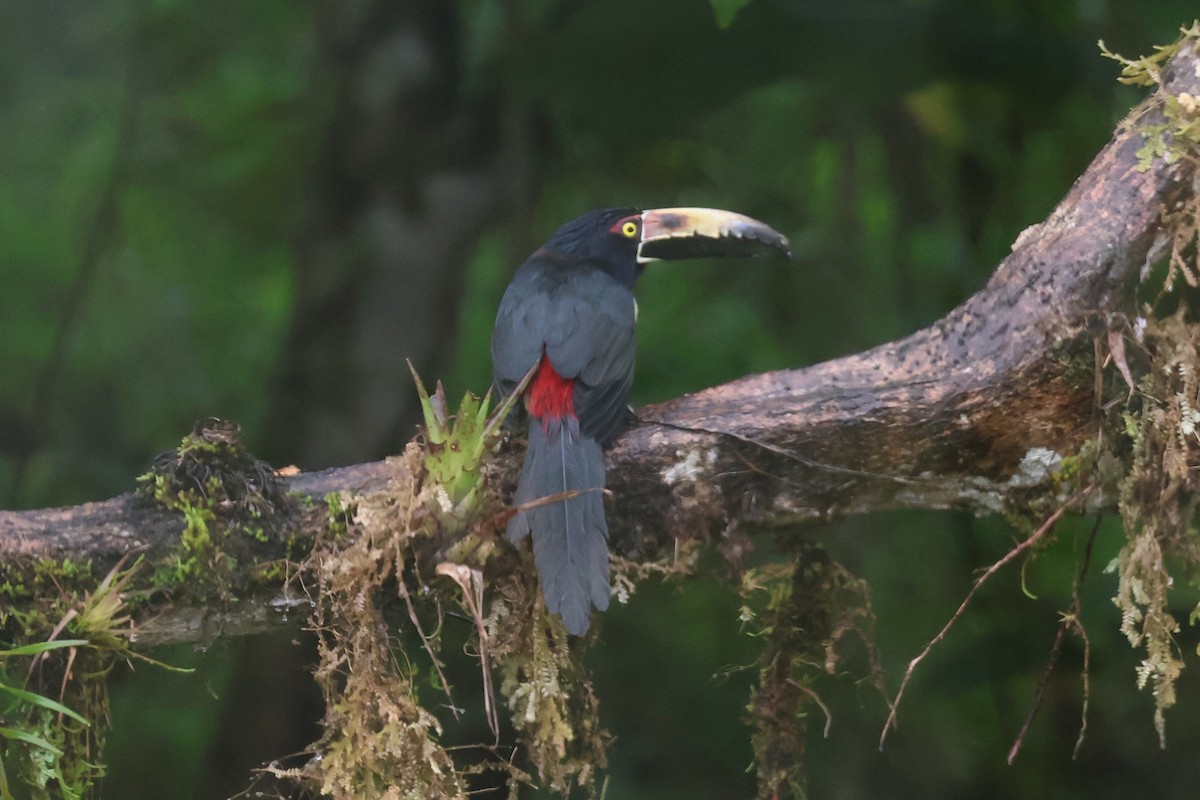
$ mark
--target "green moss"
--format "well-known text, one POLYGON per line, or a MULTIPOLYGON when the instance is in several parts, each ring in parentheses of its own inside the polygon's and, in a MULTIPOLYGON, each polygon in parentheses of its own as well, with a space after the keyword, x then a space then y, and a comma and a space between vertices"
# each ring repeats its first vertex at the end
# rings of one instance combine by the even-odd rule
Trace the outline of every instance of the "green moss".
POLYGON ((348 523, 351 515, 344 504, 341 495, 335 492, 330 492, 324 498, 327 516, 326 529, 332 539, 337 540, 345 536, 348 530, 348 523))
POLYGON ((241 519, 268 518, 288 505, 288 500, 270 466, 254 458, 244 447, 236 423, 209 418, 198 423, 190 434, 184 437, 177 448, 156 458, 151 470, 138 478, 140 496, 169 509, 181 510, 186 506, 207 505, 241 519))
POLYGON ((1085 475, 1091 471, 1088 465, 1088 459, 1081 453, 1064 456, 1059 471, 1052 477, 1055 487, 1074 485, 1085 475))
MULTIPOLYGON (((1169 164, 1192 158, 1196 147, 1200 144, 1200 103, 1197 98, 1186 94, 1165 95, 1163 108, 1165 123, 1143 123, 1136 128, 1145 141, 1137 153, 1140 171, 1147 171, 1157 160, 1169 164)), ((1163 69, 1168 61, 1185 47, 1195 47, 1200 37, 1200 22, 1194 22, 1189 28, 1181 28, 1181 36, 1176 42, 1165 46, 1156 46, 1153 55, 1130 59, 1108 50, 1102 41, 1098 44, 1104 55, 1122 64, 1121 83, 1148 87, 1163 87, 1163 69)))
MULTIPOLYGON (((76 800, 85 796, 103 774, 103 766, 84 756, 88 746, 100 737, 96 733, 98 727, 71 707, 42 694, 8 688, 9 692, 22 691, 20 698, 6 708, 5 725, 0 731, 0 757, 10 785, 19 787, 17 796, 40 800, 64 798, 76 800)), ((81 699, 75 691, 64 692, 63 699, 73 703, 81 699)), ((75 659, 81 669, 89 659, 84 655, 75 659)), ((7 668, 6 659, 0 659, 0 664, 7 668)), ((77 647, 72 646, 71 651, 81 653, 77 647)))
POLYGON ((1052 344, 1048 356, 1055 364, 1057 376, 1068 383, 1075 390, 1091 389, 1094 385, 1096 369, 1095 359, 1089 342, 1082 348, 1078 340, 1061 340, 1052 344))
POLYGON ((31 561, 14 561, 0 565, 0 631, 9 642, 31 642, 49 634, 55 623, 70 608, 94 589, 97 584, 90 561, 62 560, 41 558, 31 561))
POLYGON ((277 586, 282 583, 288 578, 292 571, 290 564, 287 560, 276 560, 257 564, 252 567, 250 575, 252 581, 263 586, 277 586))
POLYGON ((138 494, 145 500, 181 514, 183 526, 176 552, 153 570, 152 584, 159 588, 179 588, 195 594, 221 597, 229 594, 229 587, 238 581, 236 571, 240 563, 254 564, 256 552, 272 541, 275 521, 282 518, 290 503, 269 465, 253 458, 243 447, 237 424, 209 418, 198 423, 175 450, 157 457, 151 471, 139 477, 138 494))
POLYGON ((1194 21, 1190 27, 1180 29, 1181 37, 1169 45, 1156 45, 1152 55, 1130 59, 1109 50, 1101 40, 1098 44, 1103 55, 1123 65, 1119 81, 1128 85, 1150 87, 1162 84, 1162 69, 1186 44, 1195 42, 1200 36, 1200 21, 1194 21))

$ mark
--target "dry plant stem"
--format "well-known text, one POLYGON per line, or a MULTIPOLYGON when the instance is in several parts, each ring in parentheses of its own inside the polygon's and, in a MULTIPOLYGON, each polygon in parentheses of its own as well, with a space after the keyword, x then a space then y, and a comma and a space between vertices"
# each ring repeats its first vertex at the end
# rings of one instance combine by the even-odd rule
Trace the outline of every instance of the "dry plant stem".
POLYGON ((795 680, 788 679, 788 683, 797 688, 808 696, 815 702, 825 715, 825 723, 823 729, 823 738, 829 738, 832 725, 832 715, 831 711, 820 695, 809 687, 795 680))
MULTIPOLYGON (((1061 647, 1067 627, 1065 616, 1057 630, 1050 654, 1039 678, 1030 707, 1016 738, 1011 747, 1007 757, 1007 763, 1011 766, 1014 762, 1022 746, 1026 735, 1041 705, 1046 685, 1058 662, 1061 652, 1061 647)), ((1072 604, 1070 614, 1078 613, 1078 609, 1072 604)))
POLYGON ((975 581, 971 589, 950 618, 943 627, 909 663, 899 688, 891 704, 891 710, 880 736, 879 749, 883 751, 889 731, 897 726, 897 716, 901 699, 916 669, 928 655, 933 648, 945 638, 951 628, 964 612, 978 591, 992 575, 1011 562, 1047 535, 1067 510, 1086 496, 1087 492, 1083 492, 1073 498, 1059 508, 1029 537, 1010 550, 1000 559, 987 568, 975 581))
POLYGON ((474 623, 479 642, 479 652, 484 696, 485 714, 490 730, 494 737, 493 748, 500 744, 500 727, 491 670, 491 640, 484 617, 484 580, 482 572, 464 565, 444 562, 436 567, 437 574, 449 577, 460 587, 463 593, 463 602, 474 623))
MULTIPOLYGON (((442 689, 446 695, 447 701, 450 709, 456 719, 461 718, 461 710, 454 702, 451 691, 451 686, 444 673, 441 660, 433 647, 420 622, 402 573, 397 573, 398 594, 404 601, 410 621, 422 642, 422 646, 429 658, 436 672, 442 689)), ((397 565, 403 565, 401 554, 397 553, 397 565)))

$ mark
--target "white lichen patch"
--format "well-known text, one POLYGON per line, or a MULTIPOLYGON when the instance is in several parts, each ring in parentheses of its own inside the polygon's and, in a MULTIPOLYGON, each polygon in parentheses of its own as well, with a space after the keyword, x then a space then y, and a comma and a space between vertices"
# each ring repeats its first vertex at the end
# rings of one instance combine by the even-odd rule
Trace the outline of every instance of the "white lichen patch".
POLYGON ((1022 459, 1016 471, 1009 480, 1009 485, 1014 487, 1023 488, 1034 487, 1046 481, 1062 468, 1062 459, 1061 455, 1050 449, 1042 447, 1034 447, 1029 450, 1022 459))
MULTIPOLYGON (((1004 487, 986 478, 978 476, 964 476, 960 478, 946 479, 927 471, 919 475, 920 484, 897 491, 895 499, 901 507, 924 508, 969 508, 977 515, 1001 513, 1005 510, 1004 487)), ((871 506, 864 506, 856 510, 860 512, 869 510, 871 506)))
POLYGON ((678 451, 679 461, 662 471, 662 480, 668 485, 673 486, 682 482, 693 483, 698 482, 709 468, 716 463, 718 454, 715 448, 706 449, 694 448, 686 452, 678 451))
MULTIPOLYGON (((1158 233, 1148 249, 1146 257, 1139 271, 1139 281, 1144 284, 1149 278, 1153 269, 1168 253, 1173 241, 1173 235, 1165 229, 1158 233)), ((1172 287, 1168 282, 1165 290, 1170 291, 1172 287)))
POLYGON ((1013 242, 1010 248, 1012 252, 1015 252, 1027 244, 1040 236, 1042 227, 1041 222, 1030 226, 1021 231, 1013 242))
POLYGON ((981 478, 973 477, 968 479, 959 492, 960 497, 970 503, 976 509, 975 514, 986 513, 998 514, 1004 511, 1004 496, 993 488, 991 482, 981 478))
POLYGON ((820 510, 803 503, 800 498, 795 497, 788 493, 782 492, 773 498, 771 504, 774 517, 791 518, 798 522, 819 518, 820 510))

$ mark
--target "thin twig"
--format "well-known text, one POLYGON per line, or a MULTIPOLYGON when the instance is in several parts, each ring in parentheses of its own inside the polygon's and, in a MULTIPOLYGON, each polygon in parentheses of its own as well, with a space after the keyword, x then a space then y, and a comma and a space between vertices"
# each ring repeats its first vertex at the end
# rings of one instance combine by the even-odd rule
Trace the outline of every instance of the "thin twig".
POLYGON ((1081 618, 1081 602, 1079 594, 1080 587, 1090 565, 1094 544, 1103 515, 1098 515, 1089 537, 1085 550, 1083 563, 1077 576, 1073 592, 1073 605, 1077 610, 1071 621, 1071 625, 1082 640, 1084 649, 1082 671, 1083 696, 1079 734, 1072 752, 1072 760, 1076 758, 1085 738, 1088 725, 1088 716, 1090 693, 1090 640, 1081 618))
POLYGON ((1080 731, 1073 754, 1077 754, 1087 727, 1087 702, 1089 690, 1088 675, 1088 666, 1090 646, 1086 632, 1081 622, 1082 604, 1079 591, 1090 565, 1092 549, 1102 516, 1098 514, 1088 539, 1082 563, 1073 582, 1071 603, 1067 611, 1062 614, 1051 651, 1038 682, 1030 708, 1008 755, 1007 763, 1011 766, 1019 753, 1032 722, 1040 708, 1049 679, 1058 662, 1066 632, 1072 629, 1084 642, 1085 651, 1083 680, 1084 684, 1083 716, 1080 731))
POLYGON ((478 525, 475 530, 481 534, 487 531, 497 529, 519 513, 550 505, 559 502, 564 502, 586 494, 600 492, 607 496, 611 494, 609 490, 602 487, 595 487, 586 489, 573 489, 534 499, 518 505, 504 508, 478 525))
POLYGON ((1059 659, 1061 652, 1061 647, 1067 627, 1067 618, 1065 614, 1058 627, 1050 654, 1039 678, 1029 710, 1008 754, 1007 763, 1011 766, 1014 762, 1024 741, 1026 735, 1041 705, 1047 683, 1059 659))
POLYGON ((638 424, 655 425, 677 431, 725 437, 778 455, 807 467, 827 472, 865 478, 884 480, 907 486, 922 486, 932 482, 902 476, 856 469, 811 459, 792 450, 728 430, 721 430, 682 425, 658 419, 645 419, 637 417, 638 424))
POLYGON ((897 726, 897 718, 900 702, 914 672, 917 667, 927 656, 934 646, 945 638, 950 629, 963 613, 977 592, 990 577, 1038 542, 1049 532, 1068 509, 1088 493, 1089 489, 1068 501, 1057 510, 1028 538, 1013 548, 976 579, 971 589, 949 620, 916 657, 910 661, 901 684, 891 705, 891 711, 886 721, 879 740, 879 749, 883 751, 889 731, 897 726))

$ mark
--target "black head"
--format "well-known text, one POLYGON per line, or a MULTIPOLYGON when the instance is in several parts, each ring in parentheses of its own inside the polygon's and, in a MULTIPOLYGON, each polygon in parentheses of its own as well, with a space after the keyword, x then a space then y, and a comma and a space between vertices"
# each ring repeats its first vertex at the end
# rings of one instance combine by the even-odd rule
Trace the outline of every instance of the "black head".
POLYGON ((634 208, 611 208, 590 211, 561 226, 543 248, 565 257, 576 263, 591 265, 604 270, 624 284, 632 286, 642 268, 637 259, 642 227, 641 212, 634 208))

